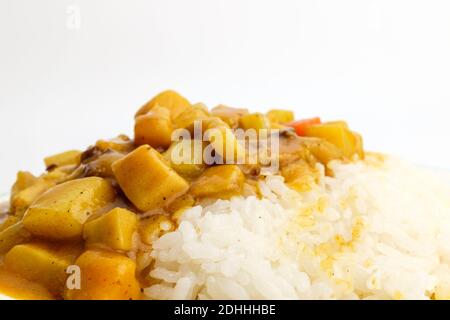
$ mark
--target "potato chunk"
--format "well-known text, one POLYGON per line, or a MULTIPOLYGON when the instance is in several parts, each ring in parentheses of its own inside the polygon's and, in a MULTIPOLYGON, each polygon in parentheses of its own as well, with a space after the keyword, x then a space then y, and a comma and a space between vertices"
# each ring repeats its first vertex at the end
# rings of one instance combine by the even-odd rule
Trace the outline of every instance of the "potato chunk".
POLYGON ((0 254, 3 254, 7 252, 16 245, 24 243, 30 240, 32 237, 31 233, 24 228, 23 223, 20 221, 4 229, 0 233, 0 254))
POLYGON ((79 257, 74 264, 80 268, 81 274, 81 285, 80 289, 65 290, 65 299, 76 300, 135 300, 140 298, 140 289, 139 284, 135 276, 136 265, 134 261, 122 255, 112 252, 97 250, 88 250, 79 257))
POLYGON ((84 227, 84 234, 83 236, 87 245, 103 245, 113 249, 127 251, 132 250, 132 238, 134 233, 137 229, 138 220, 136 214, 128 210, 120 208, 116 208, 94 220, 87 222, 84 227))
POLYGON ((171 116, 171 120, 175 119, 178 115, 191 105, 189 101, 178 93, 172 90, 168 90, 160 93, 153 98, 143 106, 139 110, 136 114, 136 117, 143 115, 150 111, 154 107, 157 105, 169 109, 171 116))
POLYGON ((50 293, 45 287, 40 284, 25 279, 19 275, 8 271, 3 268, 0 268, 0 292, 5 295, 14 299, 21 300, 54 300, 55 296, 50 293))
POLYGON ((245 130, 252 129, 258 130, 262 129, 266 129, 270 128, 270 123, 267 117, 264 115, 260 113, 254 113, 246 115, 245 115, 239 119, 239 126, 245 130))
POLYGON ((50 188, 54 186, 57 183, 53 180, 40 177, 35 180, 32 184, 21 190, 13 190, 10 201, 12 206, 10 208, 11 212, 17 216, 22 216, 28 207, 40 196, 50 188))
POLYGON ((201 122, 202 124, 205 138, 209 141, 211 146, 215 153, 223 163, 238 163, 243 162, 245 155, 245 148, 237 138, 230 128, 230 126, 219 118, 215 117, 211 117, 201 122))
POLYGON ((345 123, 341 122, 333 122, 331 123, 326 123, 315 125, 310 126, 305 129, 305 136, 310 137, 316 137, 321 138, 333 144, 338 147, 347 158, 352 158, 356 154, 360 156, 363 155, 362 144, 362 139, 347 128, 345 123))
POLYGON ((11 198, 12 198, 18 193, 33 185, 37 180, 37 179, 39 179, 29 172, 23 171, 19 171, 16 177, 16 181, 13 186, 11 190, 11 198))
POLYGON ((165 206, 179 196, 185 193, 189 187, 188 183, 169 166, 158 152, 147 145, 138 148, 123 158, 113 163, 112 169, 120 186, 130 201, 141 211, 147 211, 156 208, 165 206))
POLYGON ((335 160, 342 160, 344 156, 343 151, 335 145, 331 143, 326 140, 319 138, 306 138, 300 138, 305 147, 316 157, 318 161, 325 165, 329 163, 330 161, 335 160))
POLYGON ((267 114, 268 119, 273 123, 279 123, 281 124, 290 122, 294 120, 294 114, 292 111, 286 110, 276 109, 272 109, 274 110, 270 110, 267 114))
POLYGON ((60 245, 52 246, 39 243, 32 243, 14 246, 5 256, 5 265, 6 269, 20 275, 26 279, 31 281, 35 281, 45 286, 51 292, 55 294, 61 294, 64 289, 67 276, 66 272, 66 268, 74 262, 76 258, 81 252, 81 248, 76 245, 60 245))
POLYGON ((135 145, 142 145, 147 144, 155 148, 161 148, 165 149, 171 145, 171 135, 173 130, 173 126, 170 117, 170 113, 168 109, 155 105, 147 114, 136 117, 135 128, 135 145))
POLYGON ((170 162, 171 167, 178 173, 182 176, 188 178, 194 178, 198 176, 203 172, 207 165, 203 161, 203 151, 207 144, 199 140, 182 140, 173 143, 170 147, 164 154, 165 159, 170 162))
POLYGON ((13 225, 20 221, 20 218, 16 216, 12 215, 8 215, 0 224, 0 232, 13 225))
POLYGON ((240 194, 245 180, 244 175, 239 167, 235 165, 220 165, 218 166, 210 167, 196 180, 195 180, 191 186, 190 193, 196 197, 202 198, 211 197, 225 199, 229 198, 232 196, 240 194))
POLYGON ((69 151, 68 151, 51 156, 45 158, 44 161, 47 168, 55 167, 59 167, 67 165, 79 165, 81 160, 81 152, 77 150, 71 150, 69 151))
POLYGON ((174 120, 174 125, 176 129, 180 128, 189 130, 193 133, 194 125, 195 121, 199 121, 207 119, 209 117, 209 113, 206 108, 203 104, 196 104, 188 108, 178 115, 174 120))
POLYGON ((115 199, 115 192, 109 181, 96 177, 90 177, 77 180, 68 181, 52 188, 33 203, 24 215, 23 221, 25 228, 33 234, 37 236, 58 240, 80 238, 82 234, 84 224, 90 215, 115 199))

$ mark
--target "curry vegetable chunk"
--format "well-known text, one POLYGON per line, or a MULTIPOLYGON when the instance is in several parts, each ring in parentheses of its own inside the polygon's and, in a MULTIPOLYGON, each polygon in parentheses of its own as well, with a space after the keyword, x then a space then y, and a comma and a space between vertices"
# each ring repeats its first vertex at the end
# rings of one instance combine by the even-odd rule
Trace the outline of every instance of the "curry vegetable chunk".
POLYGON ((202 122, 202 126, 205 131, 205 136, 214 151, 216 155, 222 159, 223 163, 230 163, 231 160, 234 163, 240 161, 244 158, 245 154, 244 146, 240 142, 234 134, 231 129, 229 125, 219 118, 214 117, 210 117, 202 122))
POLYGON ((270 128, 270 122, 266 116, 260 113, 254 113, 246 115, 245 115, 240 118, 239 122, 239 126, 245 130, 252 129, 258 130, 261 129, 266 129, 270 128))
POLYGON ((1 231, 0 232, 0 254, 3 254, 7 252, 16 245, 24 243, 30 240, 32 236, 30 232, 24 228, 23 224, 21 221, 9 226, 1 231))
POLYGON ((188 183, 171 168, 165 161, 162 155, 148 145, 143 145, 123 158, 115 162, 112 166, 113 171, 120 186, 130 201, 141 211, 145 211, 166 206, 176 198, 186 192, 189 187, 188 183))
POLYGON ((22 216, 28 207, 40 196, 50 188, 55 185, 55 181, 42 177, 38 178, 30 185, 21 190, 16 190, 18 191, 12 193, 11 200, 11 212, 18 216, 22 216))
POLYGON ((26 229, 36 236, 58 240, 81 238, 84 224, 90 215, 115 199, 115 192, 112 186, 107 180, 97 177, 90 177, 81 179, 69 181, 56 186, 51 189, 34 202, 26 212, 23 219, 23 223, 26 229))
POLYGON ((51 156, 50 156, 44 159, 45 164, 47 168, 50 168, 54 166, 59 167, 67 165, 77 165, 80 163, 81 159, 81 152, 77 150, 71 150, 51 156))
POLYGON ((86 223, 84 227, 84 237, 87 245, 103 245, 113 249, 127 251, 132 249, 132 237, 137 228, 138 220, 136 214, 126 209, 120 208, 116 208, 102 216, 86 223))
POLYGON ((302 138, 302 142, 305 147, 322 163, 326 165, 331 161, 344 158, 344 154, 342 150, 335 145, 325 140, 318 138, 302 138))
POLYGON ((342 122, 332 122, 330 123, 326 123, 314 125, 310 126, 305 129, 305 135, 309 137, 316 137, 321 138, 333 144, 339 148, 343 153, 345 157, 352 158, 356 154, 360 156, 363 154, 362 147, 362 143, 359 136, 356 136, 353 132, 349 130, 346 123, 342 122))
POLYGON ((281 124, 290 122, 294 120, 294 114, 292 111, 286 110, 277 109, 273 109, 268 112, 267 111, 267 116, 270 121, 274 123, 281 123, 281 124))
POLYGON ((10 215, 8 215, 6 219, 0 224, 0 232, 15 224, 20 221, 20 218, 16 216, 10 215))
POLYGON ((163 154, 165 158, 170 164, 173 169, 182 176, 188 178, 194 178, 201 174, 206 167, 206 165, 203 160, 203 153, 206 143, 198 140, 192 140, 188 139, 174 142, 167 151, 163 154))
POLYGON ((194 122, 203 120, 207 119, 210 115, 206 108, 203 104, 199 103, 187 108, 177 116, 174 120, 174 124, 175 128, 187 129, 192 131, 194 127, 194 122))
POLYGON ((166 108, 156 105, 147 114, 136 117, 135 130, 135 144, 140 145, 147 144, 155 148, 166 148, 170 145, 173 126, 170 116, 170 111, 166 108))
POLYGON ((190 102, 185 98, 178 93, 172 90, 169 90, 161 92, 143 106, 139 110, 136 114, 136 117, 146 114, 148 112, 157 105, 169 109, 171 114, 171 118, 174 119, 182 112, 187 108, 191 106, 190 102))
POLYGON ((74 264, 80 268, 81 276, 81 280, 80 289, 67 289, 65 293, 65 298, 73 300, 127 300, 140 298, 140 289, 139 284, 135 276, 136 266, 134 261, 120 254, 112 252, 100 250, 88 250, 79 257, 74 264))
POLYGON ((26 189, 34 184, 38 178, 29 172, 23 171, 19 171, 16 176, 16 181, 12 187, 11 190, 11 199, 15 197, 18 193, 26 189))
POLYGON ((228 198, 234 195, 239 195, 241 191, 245 180, 245 176, 239 167, 235 165, 221 165, 219 166, 214 166, 209 168, 196 180, 195 180, 191 186, 190 193, 199 198, 208 197, 214 197, 222 199, 228 198))
POLYGON ((5 265, 6 269, 14 272, 29 280, 39 282, 55 294, 60 294, 64 288, 67 275, 66 268, 74 262, 76 258, 81 252, 80 246, 74 245, 49 245, 41 243, 32 243, 28 244, 17 245, 8 252, 5 257, 5 265))

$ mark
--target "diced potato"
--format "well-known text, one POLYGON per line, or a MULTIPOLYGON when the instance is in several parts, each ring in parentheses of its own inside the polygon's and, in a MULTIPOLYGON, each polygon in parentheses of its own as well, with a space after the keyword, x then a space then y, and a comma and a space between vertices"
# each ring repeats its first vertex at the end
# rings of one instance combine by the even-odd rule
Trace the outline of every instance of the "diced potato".
POLYGON ((39 179, 29 172, 22 171, 18 171, 16 178, 16 181, 13 186, 11 190, 11 198, 14 198, 19 192, 24 190, 28 188, 34 184, 37 180, 37 179, 39 179))
POLYGON ((69 265, 73 264, 76 258, 81 252, 81 247, 76 245, 58 245, 52 246, 39 243, 31 243, 14 246, 6 255, 4 263, 7 270, 18 274, 28 280, 40 283, 46 287, 51 292, 55 294, 61 294, 64 289, 67 276, 66 269, 69 265))
POLYGON ((54 300, 55 296, 53 295, 42 285, 25 279, 19 275, 8 271, 3 268, 0 268, 0 292, 5 295, 14 299, 21 300, 54 300))
POLYGON ((40 196, 45 192, 56 184, 56 180, 55 182, 54 179, 45 179, 44 177, 40 177, 30 186, 18 192, 14 192, 11 198, 11 212, 17 216, 22 216, 31 204, 40 196))
POLYGON ((343 151, 333 144, 323 139, 319 138, 302 138, 303 143, 319 162, 325 165, 329 163, 330 161, 335 160, 341 160, 344 156, 343 151))
POLYGON ((274 110, 270 110, 267 114, 268 119, 273 123, 279 123, 281 124, 290 122, 294 120, 294 114, 292 111, 286 110, 276 109, 272 109, 274 110))
POLYGON ((238 108, 234 108, 222 105, 219 105, 211 110, 211 115, 215 117, 218 117, 226 123, 232 128, 236 128, 238 125, 239 119, 243 116, 248 114, 249 113, 247 109, 238 108))
POLYGON ((208 117, 208 118, 203 120, 202 123, 202 128, 203 132, 209 129, 217 128, 218 129, 225 128, 230 129, 230 126, 225 122, 219 118, 217 117, 208 117))
POLYGON ((90 215, 107 204, 115 201, 115 192, 112 186, 107 180, 97 177, 90 177, 81 179, 69 181, 54 187, 43 195, 31 205, 25 214, 23 220, 25 228, 35 235, 46 238, 58 240, 81 238, 84 224, 90 215))
POLYGON ((166 233, 174 230, 175 226, 171 219, 165 215, 160 214, 156 215, 153 215, 144 220, 141 220, 139 227, 139 232, 140 238, 145 244, 152 245, 153 241, 157 239, 166 233))
POLYGON ((179 196, 185 193, 189 187, 188 183, 169 166, 158 152, 147 145, 138 148, 123 158, 115 162, 112 166, 117 181, 127 197, 139 210, 146 211, 167 205, 179 196))
MULTIPOLYGON (((223 121, 220 118, 212 117, 203 121, 202 124, 206 139, 210 142, 212 149, 215 151, 216 155, 220 157, 223 163, 238 163, 242 162, 245 157, 245 150, 244 146, 240 143, 235 135, 228 125, 228 124, 223 121)), ((208 162, 207 162, 207 164, 213 164, 208 162)))
POLYGON ((108 140, 98 140, 95 145, 96 148, 103 152, 110 150, 117 151, 115 152, 127 153, 133 150, 134 146, 133 142, 128 136, 124 135, 119 135, 118 137, 108 140))
POLYGON ((69 151, 68 151, 51 156, 45 158, 44 161, 47 168, 58 167, 64 166, 67 165, 79 165, 81 160, 81 152, 77 150, 71 150, 69 151))
POLYGON ((270 128, 270 123, 267 117, 264 115, 260 113, 254 113, 242 116, 239 120, 239 126, 245 130, 252 129, 258 130, 262 129, 266 129, 270 128))
POLYGON ((127 251, 131 250, 133 246, 133 235, 137 228, 138 220, 136 214, 126 209, 120 208, 116 208, 96 219, 87 222, 84 227, 84 234, 83 236, 87 245, 103 245, 113 249, 127 251))
POLYGON ((12 215, 8 215, 6 219, 0 223, 0 232, 13 225, 20 221, 20 219, 16 216, 12 215))
POLYGON ((3 254, 7 252, 16 245, 21 244, 27 242, 31 240, 32 236, 30 232, 24 228, 23 223, 20 221, 0 231, 0 254, 3 254))
POLYGON ((194 127, 194 122, 203 120, 209 118, 209 113, 205 105, 201 104, 196 104, 188 108, 181 113, 175 118, 173 123, 175 128, 183 128, 192 131, 194 127))
POLYGON ((360 154, 364 151, 361 150, 362 144, 349 129, 345 127, 342 123, 338 122, 339 123, 327 123, 316 125, 309 126, 305 130, 305 135, 309 137, 316 137, 324 139, 338 147, 343 153, 347 158, 352 158, 354 154, 360 154))
POLYGON ((139 284, 135 276, 136 265, 134 261, 122 255, 112 252, 97 250, 88 250, 79 257, 74 264, 80 268, 81 274, 81 284, 80 289, 67 289, 65 293, 65 298, 71 300, 137 300, 141 296, 139 284))
POLYGON ((136 117, 148 113, 151 109, 157 105, 169 109, 171 116, 172 121, 182 112, 187 108, 191 106, 190 102, 185 98, 178 93, 172 90, 168 90, 160 93, 139 109, 140 110, 136 113, 136 117))
POLYGON ((198 176, 203 172, 206 167, 206 165, 203 160, 203 151, 206 146, 205 143, 199 140, 183 140, 172 143, 170 147, 164 154, 165 159, 168 161, 173 169, 182 176, 188 178, 194 178, 198 176))
POLYGON ((244 175, 239 167, 235 165, 221 165, 208 168, 197 180, 195 180, 191 186, 190 193, 196 197, 202 198, 211 197, 225 199, 229 198, 240 193, 242 189, 245 179, 244 175))
POLYGON ((147 114, 136 117, 135 128, 135 144, 140 145, 147 144, 155 148, 166 148, 170 146, 173 127, 169 110, 156 104, 147 114))

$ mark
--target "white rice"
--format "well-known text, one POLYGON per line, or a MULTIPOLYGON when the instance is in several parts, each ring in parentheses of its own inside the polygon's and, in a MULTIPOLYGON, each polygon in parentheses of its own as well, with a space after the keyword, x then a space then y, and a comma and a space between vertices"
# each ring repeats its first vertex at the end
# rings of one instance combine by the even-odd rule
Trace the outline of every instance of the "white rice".
POLYGON ((429 173, 393 158, 379 161, 379 156, 369 156, 367 160, 351 164, 331 163, 334 178, 321 175, 320 182, 310 191, 300 194, 288 188, 279 176, 268 177, 259 185, 264 199, 236 197, 228 201, 220 201, 203 208, 199 206, 186 211, 177 230, 163 236, 154 243, 151 255, 154 260, 154 268, 149 275, 158 282, 145 290, 145 294, 151 299, 409 299, 450 298, 450 187, 429 173))

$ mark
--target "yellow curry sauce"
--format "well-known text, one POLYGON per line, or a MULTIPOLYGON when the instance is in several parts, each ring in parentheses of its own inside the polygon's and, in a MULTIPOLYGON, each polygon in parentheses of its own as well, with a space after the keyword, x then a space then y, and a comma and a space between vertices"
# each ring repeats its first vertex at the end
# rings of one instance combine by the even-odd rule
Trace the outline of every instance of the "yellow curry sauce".
POLYGON ((235 163, 203 161, 202 155, 209 149, 216 159, 224 159, 230 146, 235 160, 249 148, 239 143, 233 129, 254 130, 276 130, 278 142, 276 174, 282 175, 289 186, 298 191, 305 191, 317 178, 317 164, 327 165, 332 160, 350 161, 364 157, 362 138, 343 121, 321 122, 319 118, 295 121, 292 111, 276 109, 264 114, 221 105, 209 111, 204 104, 193 104, 177 93, 171 90, 160 93, 142 107, 136 114, 134 140, 122 135, 110 140, 100 140, 83 152, 72 150, 48 157, 44 160, 47 170, 40 177, 24 171, 17 174, 17 179, 11 190, 10 205, 0 225, 0 292, 9 296, 22 299, 142 299, 142 289, 156 282, 149 275, 152 268, 150 253, 153 240, 175 229, 184 209, 211 201, 238 196, 259 196, 258 180, 263 178, 264 164, 245 161, 235 163), (217 134, 214 139, 209 136, 200 142, 195 136, 173 142, 174 130, 183 129, 191 133, 195 130, 196 123, 200 123, 204 131, 211 130, 217 134), (180 155, 180 150, 192 150, 181 162, 174 158, 180 155), (222 144, 218 144, 217 135, 221 138, 222 144))

